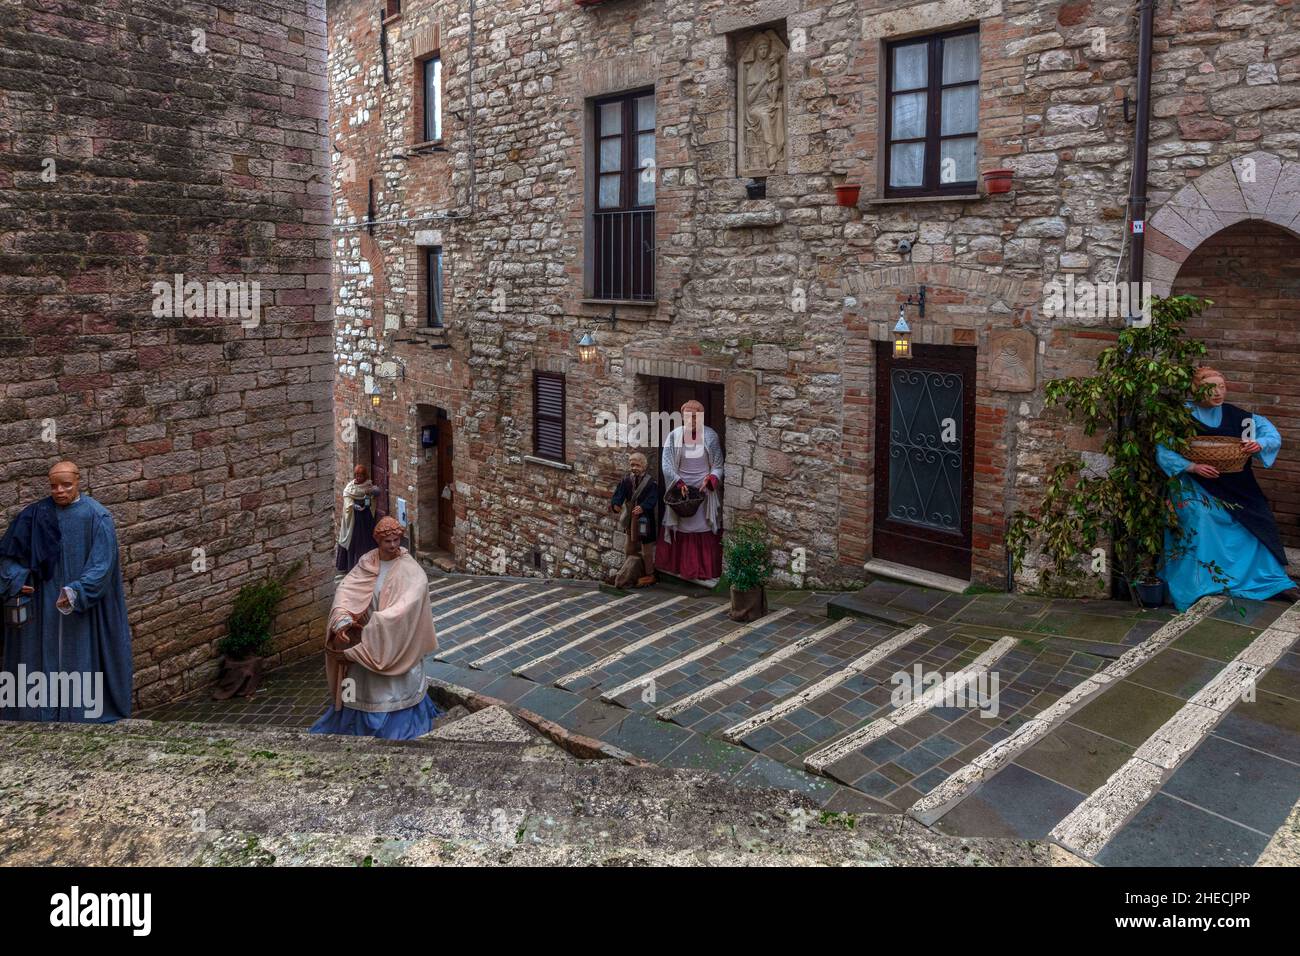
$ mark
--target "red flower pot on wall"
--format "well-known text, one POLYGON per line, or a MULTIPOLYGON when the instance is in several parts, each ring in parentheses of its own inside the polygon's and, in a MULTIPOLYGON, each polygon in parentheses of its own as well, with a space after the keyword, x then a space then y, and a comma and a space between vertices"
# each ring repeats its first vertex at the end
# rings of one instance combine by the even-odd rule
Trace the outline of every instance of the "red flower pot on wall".
POLYGON ((997 194, 1009 192, 1012 186, 1014 171, 1010 169, 994 169, 983 173, 986 190, 988 194, 997 194))
POLYGON ((857 207, 860 194, 861 185, 853 184, 841 184, 834 187, 836 193, 837 203, 842 206, 851 207, 857 207))

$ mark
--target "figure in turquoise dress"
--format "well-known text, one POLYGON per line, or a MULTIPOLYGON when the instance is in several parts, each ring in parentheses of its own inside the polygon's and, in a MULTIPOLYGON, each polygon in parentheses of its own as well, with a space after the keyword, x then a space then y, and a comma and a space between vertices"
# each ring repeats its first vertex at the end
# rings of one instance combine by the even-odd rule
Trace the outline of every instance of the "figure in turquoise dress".
POLYGON ((1230 435, 1242 439, 1244 449, 1252 455, 1241 473, 1222 473, 1211 465, 1192 462, 1163 445, 1157 446, 1157 462, 1167 475, 1178 478, 1178 487, 1171 493, 1180 525, 1179 532, 1165 530, 1165 561, 1161 575, 1178 610, 1183 611, 1205 595, 1226 593, 1243 599, 1265 600, 1280 596, 1292 601, 1300 598, 1296 583, 1286 573, 1287 560, 1277 525, 1252 471, 1254 463, 1271 468, 1281 447, 1281 436, 1269 420, 1225 402, 1227 384, 1222 374, 1211 368, 1197 369, 1195 385, 1208 384, 1212 390, 1203 404, 1188 403, 1199 435, 1230 435))

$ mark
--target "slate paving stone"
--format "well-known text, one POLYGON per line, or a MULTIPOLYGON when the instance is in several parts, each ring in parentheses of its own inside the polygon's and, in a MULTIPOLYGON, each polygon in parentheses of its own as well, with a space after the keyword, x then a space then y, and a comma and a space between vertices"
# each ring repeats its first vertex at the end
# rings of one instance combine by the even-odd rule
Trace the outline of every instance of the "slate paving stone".
POLYGON ((828 799, 838 788, 831 781, 788 766, 784 763, 761 754, 751 754, 751 761, 729 781, 737 786, 754 788, 777 787, 802 793, 819 800, 828 799))
POLYGON ((628 711, 625 718, 601 733, 599 739, 652 762, 657 763, 693 736, 690 731, 628 711))
POLYGON ((1257 684, 1258 689, 1268 691, 1300 702, 1300 654, 1290 652, 1282 656, 1257 684))
POLYGON ((1214 735, 1300 765, 1300 709, 1293 701, 1262 690, 1257 692, 1255 702, 1239 702, 1214 729, 1214 735))
POLYGON ((1189 699, 1222 670, 1222 663, 1197 655, 1189 654, 1171 646, 1159 653, 1129 675, 1127 679, 1137 684, 1165 692, 1185 700, 1189 699))
POLYGON ((883 798, 897 789, 897 784, 881 773, 873 770, 852 781, 850 785, 855 789, 874 797, 883 798))
POLYGON ((1271 838, 1159 792, 1129 823, 1121 828, 1093 861, 1103 866, 1136 866, 1147 867, 1170 866, 1251 866, 1258 858, 1271 838))
POLYGON ((585 703, 583 698, 551 687, 538 686, 514 701, 515 705, 533 712, 544 718, 563 724, 564 716, 585 703))
POLYGON ((1225 662, 1230 661, 1254 640, 1257 632, 1250 628, 1214 618, 1205 618, 1174 641, 1169 647, 1225 662))
POLYGON ((1051 611, 1040 618, 1032 627, 1033 631, 1047 634, 1068 636, 1074 640, 1116 644, 1120 643, 1132 627, 1132 621, 1127 617, 1119 617, 1063 611, 1051 611))
POLYGON ((1015 764, 1079 792, 1090 793, 1097 789, 1134 754, 1134 747, 1066 722, 1015 757, 1015 764))
POLYGON ((682 744, 659 761, 662 766, 687 769, 704 770, 732 778, 741 772, 756 756, 753 751, 731 745, 723 741, 699 735, 690 735, 682 744))
POLYGON ((937 754, 922 746, 918 746, 895 758, 893 764, 902 768, 914 776, 920 776, 938 764, 944 755, 937 754))
POLYGON ((1161 792, 1181 799, 1263 833, 1272 834, 1286 819, 1290 811, 1300 799, 1300 766, 1211 735, 1192 753, 1164 785, 1161 792))
POLYGON ((1084 799, 1084 795, 1045 778, 1013 763, 987 781, 971 796, 961 802, 938 821, 936 828, 945 833, 961 836, 1007 837, 1025 839, 1042 839, 1084 799))
POLYGON ((1070 717, 1069 722, 1119 740, 1134 747, 1138 746, 1171 717, 1184 703, 1182 699, 1123 680, 1111 685, 1103 693, 1070 717))

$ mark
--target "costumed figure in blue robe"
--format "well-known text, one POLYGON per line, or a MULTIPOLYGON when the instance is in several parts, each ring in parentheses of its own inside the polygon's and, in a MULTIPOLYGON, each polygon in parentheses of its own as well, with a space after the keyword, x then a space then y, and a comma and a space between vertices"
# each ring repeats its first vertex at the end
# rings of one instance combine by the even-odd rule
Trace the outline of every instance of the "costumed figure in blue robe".
POLYGON ((22 595, 30 596, 30 616, 25 624, 5 626, 3 659, 5 687, 0 683, 0 719, 107 723, 130 716, 132 692, 132 651, 114 521, 107 508, 80 491, 80 473, 74 462, 61 461, 49 471, 51 495, 22 509, 0 540, 0 592, 8 602, 22 595))
POLYGON ((1227 593, 1244 599, 1265 600, 1276 597, 1300 600, 1300 592, 1286 571, 1287 559, 1276 522, 1251 468, 1255 462, 1271 468, 1281 447, 1281 436, 1269 420, 1225 402, 1227 386, 1223 375, 1212 368, 1197 369, 1195 385, 1209 384, 1212 390, 1202 404, 1189 404, 1198 435, 1236 436, 1251 455, 1242 471, 1224 474, 1210 464, 1194 463, 1163 445, 1157 447, 1157 462, 1169 477, 1178 477, 1178 487, 1171 495, 1178 514, 1179 531, 1165 530, 1166 559, 1162 572, 1175 605, 1181 612, 1206 595, 1227 593), (1223 572, 1219 576, 1210 569, 1211 563, 1223 572))

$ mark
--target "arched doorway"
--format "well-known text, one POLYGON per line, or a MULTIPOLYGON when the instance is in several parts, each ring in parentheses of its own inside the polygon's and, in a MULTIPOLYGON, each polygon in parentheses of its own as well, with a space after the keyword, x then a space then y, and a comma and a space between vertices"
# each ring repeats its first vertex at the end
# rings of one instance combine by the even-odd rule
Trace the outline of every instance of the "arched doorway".
POLYGON ((1172 294, 1188 294, 1212 300, 1214 304, 1188 326, 1189 333, 1207 343, 1209 364, 1222 371, 1230 384, 1228 401, 1267 418, 1282 433, 1283 447, 1272 469, 1256 468, 1257 478, 1272 506, 1286 547, 1300 550, 1300 267, 1300 236, 1275 224, 1248 218, 1225 227, 1204 240, 1183 261, 1171 288, 1172 294))

